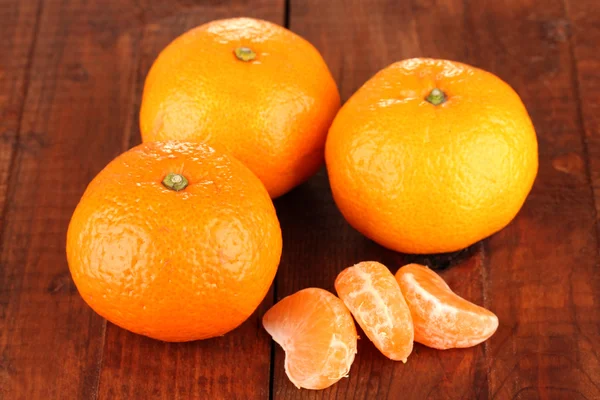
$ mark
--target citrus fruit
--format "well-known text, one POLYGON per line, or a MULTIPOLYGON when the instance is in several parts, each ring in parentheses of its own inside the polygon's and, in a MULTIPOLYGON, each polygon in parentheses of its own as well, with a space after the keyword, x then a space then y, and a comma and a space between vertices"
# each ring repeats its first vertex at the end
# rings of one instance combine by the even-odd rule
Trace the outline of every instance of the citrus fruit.
POLYGON ((266 21, 246 17, 214 21, 191 30, 176 39, 163 50, 154 63, 146 79, 140 113, 140 124, 143 141, 174 139, 200 141, 225 149, 248 166, 262 181, 272 197, 280 196, 312 176, 323 163, 325 139, 328 129, 341 104, 337 87, 321 55, 310 43, 285 28, 266 21))
POLYGON ((286 297, 272 307, 263 317, 263 324, 266 330, 285 351, 285 371, 292 383, 299 388, 314 389, 325 389, 348 375, 357 350, 357 332, 351 315, 340 299, 325 290, 317 288, 308 288, 286 297))
POLYGON ((484 341, 494 334, 498 326, 498 318, 491 312, 464 299, 453 292, 440 276, 425 266, 414 264, 409 264, 399 269, 395 275, 412 315, 415 341, 430 347, 438 349, 461 348, 474 346, 484 341))
POLYGON ((466 247, 500 230, 514 218, 531 189, 538 168, 537 143, 535 132, 527 112, 519 97, 510 86, 491 73, 458 62, 416 58, 395 63, 376 74, 350 98, 337 115, 330 129, 326 145, 326 163, 334 199, 345 218, 357 230, 387 248, 408 253, 431 253, 452 252, 466 247))
POLYGON ((188 341, 222 335, 238 326, 251 315, 265 296, 277 270, 282 247, 281 232, 272 202, 260 180, 239 161, 204 144, 171 141, 142 144, 122 154, 106 166, 88 186, 73 214, 67 234, 67 258, 72 277, 83 299, 99 314, 115 324, 136 333, 166 341, 188 341))
POLYGON ((365 333, 378 349, 388 358, 405 362, 412 351, 414 336, 414 329, 410 312, 398 284, 393 275, 385 266, 377 262, 362 262, 342 271, 338 276, 335 282, 335 287, 339 297, 343 301, 365 333))

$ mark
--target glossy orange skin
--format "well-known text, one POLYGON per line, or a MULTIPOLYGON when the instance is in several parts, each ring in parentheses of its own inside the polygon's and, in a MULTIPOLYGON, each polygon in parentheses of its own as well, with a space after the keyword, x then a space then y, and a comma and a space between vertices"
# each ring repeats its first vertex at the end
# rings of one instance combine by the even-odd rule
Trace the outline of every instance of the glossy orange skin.
POLYGON ((73 279, 83 299, 99 314, 115 324, 136 333, 166 341, 188 341, 222 335, 235 328, 250 316, 265 296, 277 270, 282 248, 281 232, 273 205, 264 187, 255 175, 240 162, 203 144, 171 141, 142 144, 119 156, 105 167, 89 185, 72 216, 67 235, 67 258, 73 279), (169 172, 180 173, 190 181, 188 187, 178 192, 163 187, 162 180, 169 172))
POLYGON ((466 247, 502 229, 515 217, 530 191, 538 169, 537 140, 533 125, 521 100, 511 87, 492 74, 461 63, 429 59, 410 59, 393 64, 379 72, 354 94, 339 112, 329 132, 326 147, 326 162, 334 199, 345 218, 357 230, 387 248, 408 253, 435 253, 455 251, 466 247), (436 106, 425 100, 435 87, 441 90, 448 96, 446 102, 436 106))
POLYGON ((338 89, 321 55, 310 43, 285 28, 266 21, 247 18, 236 18, 211 22, 191 30, 176 39, 161 52, 151 69, 145 83, 140 115, 140 124, 143 141, 174 139, 200 141, 224 148, 249 167, 262 181, 272 197, 278 197, 312 176, 322 164, 327 131, 340 105, 338 89), (256 54, 256 59, 247 62, 237 59, 233 51, 240 46, 251 48, 256 54))

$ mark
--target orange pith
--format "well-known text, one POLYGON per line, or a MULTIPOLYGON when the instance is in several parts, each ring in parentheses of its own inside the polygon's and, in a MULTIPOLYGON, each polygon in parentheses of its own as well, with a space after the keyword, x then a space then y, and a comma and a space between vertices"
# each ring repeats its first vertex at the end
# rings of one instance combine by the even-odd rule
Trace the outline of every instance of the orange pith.
POLYGON ((491 312, 464 299, 453 292, 439 275, 425 266, 414 264, 409 264, 399 269, 395 275, 411 313, 415 331, 415 341, 433 348, 442 349, 471 347, 480 343, 491 337, 498 327, 498 318, 491 312))
POLYGON ((351 312, 368 337, 381 352, 390 359, 406 361, 413 348, 414 332, 411 314, 401 292, 400 288, 393 275, 384 265, 376 262, 362 262, 351 267, 347 268, 339 274, 335 282, 335 287, 338 295, 351 312))
POLYGON ((266 330, 285 351, 285 369, 288 377, 298 388, 317 389, 325 389, 348 375, 356 353, 357 337, 356 329, 350 313, 339 298, 324 290, 316 288, 308 288, 284 298, 270 309, 263 317, 263 324, 266 330))

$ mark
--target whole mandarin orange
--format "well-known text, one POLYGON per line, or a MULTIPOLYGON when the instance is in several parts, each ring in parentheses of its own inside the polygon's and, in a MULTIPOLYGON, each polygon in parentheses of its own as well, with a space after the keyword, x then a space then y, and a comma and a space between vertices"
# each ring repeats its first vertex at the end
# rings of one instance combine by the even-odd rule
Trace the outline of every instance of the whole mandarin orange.
POLYGON ((67 258, 72 277, 83 299, 99 314, 115 324, 136 333, 166 341, 188 341, 222 335, 237 327, 253 313, 268 291, 276 272, 282 249, 281 232, 272 202, 260 180, 239 161, 204 144, 171 141, 141 144, 116 158, 90 183, 72 216, 67 235, 67 258))
POLYGON ((334 199, 347 221, 360 232, 387 248, 407 253, 435 253, 455 251, 466 247, 502 229, 516 216, 530 190, 538 170, 537 141, 535 131, 525 107, 516 92, 507 84, 493 74, 458 62, 419 58, 398 62, 382 70, 360 88, 340 110, 330 129, 326 145, 326 162, 334 199))
POLYGON ((214 21, 191 30, 176 39, 162 51, 152 66, 145 83, 140 115, 140 124, 143 141, 174 139, 206 142, 215 147, 222 147, 249 167, 262 181, 272 197, 278 197, 312 176, 323 163, 326 133, 341 104, 337 87, 321 55, 310 43, 285 28, 266 21, 247 18, 236 18, 214 21))

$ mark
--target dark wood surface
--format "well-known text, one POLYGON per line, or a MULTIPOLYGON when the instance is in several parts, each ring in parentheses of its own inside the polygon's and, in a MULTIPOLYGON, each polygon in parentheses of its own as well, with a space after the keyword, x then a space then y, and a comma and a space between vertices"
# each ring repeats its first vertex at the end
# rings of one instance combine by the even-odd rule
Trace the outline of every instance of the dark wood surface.
POLYGON ((287 0, 175 1, 125 0, 0 0, 0 399, 191 399, 600 399, 600 52, 600 3, 596 0, 287 0), (87 183, 115 156, 140 141, 137 118, 144 78, 155 56, 170 40, 192 27, 214 19, 244 15, 262 18, 284 25, 308 39, 323 53, 345 100, 376 71, 404 57, 427 56, 459 60, 494 72, 518 90, 529 110, 539 137, 540 171, 532 192, 519 216, 505 230, 459 254, 421 257, 393 253, 362 237, 345 222, 333 203, 324 171, 275 202, 283 229, 284 251, 276 282, 257 312, 237 330, 221 338, 184 344, 168 344, 137 336, 104 321, 83 302, 72 283, 65 258, 65 234, 71 214, 87 183), (379 260, 394 270, 410 260, 450 267, 440 273, 459 294, 494 311, 500 319, 499 331, 485 344, 466 350, 435 351, 418 344, 407 365, 385 359, 367 340, 359 340, 359 351, 349 377, 325 391, 297 390, 284 375, 284 352, 274 344, 260 325, 260 318, 272 303, 300 289, 314 285, 331 290, 338 271, 361 260, 379 260))

